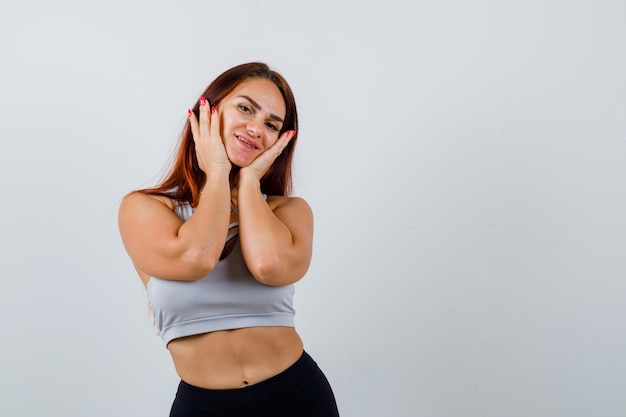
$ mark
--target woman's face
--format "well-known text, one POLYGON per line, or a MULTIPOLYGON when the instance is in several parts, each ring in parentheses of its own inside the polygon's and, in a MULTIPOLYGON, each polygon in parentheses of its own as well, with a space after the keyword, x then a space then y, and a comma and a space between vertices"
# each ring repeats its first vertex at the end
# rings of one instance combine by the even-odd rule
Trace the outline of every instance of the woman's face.
POLYGON ((286 112, 286 106, 280 91, 274 83, 266 79, 260 78, 250 78, 240 84, 218 104, 217 109, 220 115, 221 133, 225 148, 230 161, 236 166, 243 167, 247 166, 257 157, 276 142, 283 125, 286 112))

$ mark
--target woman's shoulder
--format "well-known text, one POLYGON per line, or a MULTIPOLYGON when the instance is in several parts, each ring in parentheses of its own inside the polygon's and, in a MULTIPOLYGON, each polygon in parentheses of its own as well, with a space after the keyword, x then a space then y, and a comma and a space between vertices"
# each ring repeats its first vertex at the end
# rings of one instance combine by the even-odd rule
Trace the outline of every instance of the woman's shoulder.
POLYGON ((306 200, 301 197, 293 196, 294 197, 280 196, 267 196, 267 203, 274 212, 278 209, 290 209, 310 211, 310 207, 306 200))
POLYGON ((164 206, 173 212, 175 209, 175 204, 173 200, 165 196, 151 194, 140 190, 141 191, 133 191, 124 196, 119 210, 123 210, 137 208, 143 208, 159 204, 164 206))

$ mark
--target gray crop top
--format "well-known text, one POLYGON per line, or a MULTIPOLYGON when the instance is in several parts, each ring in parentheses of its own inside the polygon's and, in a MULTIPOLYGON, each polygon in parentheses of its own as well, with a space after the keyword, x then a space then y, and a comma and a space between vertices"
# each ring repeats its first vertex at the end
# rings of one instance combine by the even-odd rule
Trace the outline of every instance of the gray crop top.
MULTIPOLYGON (((160 279, 151 277, 147 285, 147 294, 156 328, 166 345, 175 338, 222 330, 262 326, 281 326, 294 327, 294 319, 295 311, 293 305, 294 285, 280 286, 267 286, 257 281, 245 265, 238 241, 232 252, 217 264, 210 274, 197 281, 180 281, 160 279)), ((188 204, 177 206, 176 214, 185 221, 192 215, 192 208, 188 204)), ((230 227, 238 225, 234 223, 230 227)))

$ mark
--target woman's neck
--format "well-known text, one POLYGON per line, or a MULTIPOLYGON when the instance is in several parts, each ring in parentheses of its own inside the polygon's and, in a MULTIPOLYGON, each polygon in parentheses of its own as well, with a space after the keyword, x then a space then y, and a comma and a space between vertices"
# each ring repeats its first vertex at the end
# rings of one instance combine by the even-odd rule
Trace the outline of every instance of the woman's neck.
POLYGON ((231 199, 231 203, 236 206, 237 206, 238 196, 238 184, 240 167, 234 167, 231 171, 229 180, 230 182, 231 199))

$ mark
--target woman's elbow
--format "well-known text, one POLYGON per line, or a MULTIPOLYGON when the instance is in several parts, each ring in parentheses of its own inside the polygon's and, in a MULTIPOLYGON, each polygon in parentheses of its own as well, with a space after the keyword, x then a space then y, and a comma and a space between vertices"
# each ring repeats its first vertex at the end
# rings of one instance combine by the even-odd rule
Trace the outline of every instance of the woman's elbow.
POLYGON ((217 256, 201 248, 188 251, 184 254, 184 263, 186 266, 185 270, 189 280, 198 280, 203 278, 209 274, 217 265, 218 260, 217 256))
POLYGON ((287 262, 283 261, 276 257, 262 260, 257 260, 253 266, 249 268, 256 280, 265 285, 272 286, 279 286, 292 284, 300 280, 304 275, 307 269, 297 265, 292 265, 287 262))

